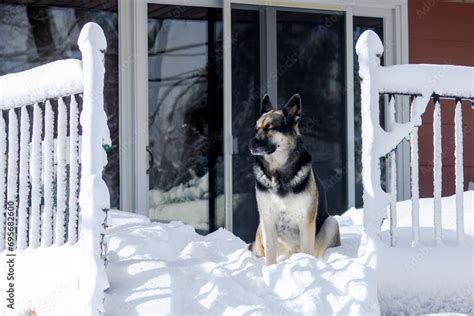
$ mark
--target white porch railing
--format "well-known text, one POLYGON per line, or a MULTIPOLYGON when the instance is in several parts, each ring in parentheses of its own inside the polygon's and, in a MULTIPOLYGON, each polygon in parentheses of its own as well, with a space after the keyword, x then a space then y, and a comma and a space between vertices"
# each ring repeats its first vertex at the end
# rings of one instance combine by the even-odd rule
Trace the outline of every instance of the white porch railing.
POLYGON ((434 115, 433 119, 434 151, 434 239, 437 244, 441 243, 442 224, 441 217, 442 153, 441 138, 441 113, 440 98, 455 98, 456 102, 454 125, 455 133, 455 174, 457 243, 462 243, 464 238, 463 169, 462 99, 474 100, 474 67, 442 65, 399 65, 383 67, 379 62, 383 52, 383 44, 373 31, 366 31, 359 38, 356 45, 356 50, 359 60, 359 74, 362 79, 361 85, 362 137, 362 176, 364 188, 363 198, 364 204, 364 224, 369 232, 378 233, 389 208, 391 224, 390 228, 392 245, 396 245, 396 157, 393 150, 405 139, 410 139, 411 151, 412 235, 412 242, 415 246, 419 241, 419 193, 418 128, 422 123, 421 116, 424 112, 430 99, 434 98, 434 115), (408 123, 399 123, 395 121, 395 95, 411 95, 411 117, 408 123), (387 112, 386 131, 381 127, 379 119, 379 95, 390 94, 387 112), (380 161, 381 157, 387 157, 389 181, 386 186, 386 191, 382 189, 380 161))
MULTIPOLYGON (((0 252, 19 252, 30 249, 78 243, 83 270, 79 277, 81 294, 88 299, 87 305, 92 315, 101 309, 107 282, 102 254, 104 227, 106 216, 105 210, 109 208, 109 192, 102 178, 102 171, 108 160, 102 145, 110 145, 109 131, 103 105, 105 35, 96 23, 87 23, 81 31, 78 43, 82 56, 82 61, 73 59, 56 61, 33 69, 0 77, 0 208, 0 252), (17 227, 11 228, 5 225, 17 222, 17 227), (14 214, 4 212, 8 206, 14 214)), ((33 261, 31 268, 35 268, 33 261)))

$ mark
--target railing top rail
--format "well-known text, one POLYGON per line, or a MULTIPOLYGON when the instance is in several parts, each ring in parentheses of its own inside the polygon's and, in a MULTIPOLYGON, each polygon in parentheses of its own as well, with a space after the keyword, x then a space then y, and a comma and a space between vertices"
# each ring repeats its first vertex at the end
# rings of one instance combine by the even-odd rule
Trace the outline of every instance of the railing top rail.
POLYGON ((380 59, 384 50, 382 43, 380 39, 374 31, 365 31, 359 38, 356 45, 356 49, 359 59, 360 68, 359 72, 362 78, 365 72, 370 71, 376 82, 375 86, 378 92, 385 93, 420 94, 427 98, 433 94, 444 96, 451 96, 469 98, 474 98, 474 67, 449 65, 421 64, 407 64, 387 66, 381 66, 380 59))
POLYGON ((47 99, 60 97, 79 93, 83 91, 83 81, 82 64, 81 60, 73 59, 66 59, 53 62, 24 71, 5 75, 0 77, 0 110, 5 110, 33 104, 38 102, 42 102, 47 99))
MULTIPOLYGON (((467 101, 472 102, 474 102, 474 98, 467 97, 463 96, 443 95, 439 95, 435 93, 431 94, 431 98, 446 99, 453 99, 457 100, 458 99, 467 101)), ((419 97, 423 95, 420 93, 408 93, 393 91, 388 91, 386 92, 381 92, 378 94, 382 95, 405 96, 415 97, 419 97)))

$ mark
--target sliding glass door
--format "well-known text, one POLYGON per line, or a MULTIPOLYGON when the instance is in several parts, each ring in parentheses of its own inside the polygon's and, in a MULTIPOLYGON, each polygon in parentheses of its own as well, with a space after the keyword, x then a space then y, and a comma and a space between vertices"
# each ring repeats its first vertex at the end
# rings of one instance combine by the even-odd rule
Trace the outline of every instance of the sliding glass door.
POLYGON ((261 99, 265 93, 269 94, 274 104, 281 108, 294 93, 302 95, 303 111, 301 127, 304 143, 313 158, 313 166, 326 187, 329 209, 332 214, 340 214, 359 201, 359 164, 357 160, 360 141, 360 120, 358 90, 353 88, 358 83, 357 66, 353 51, 357 35, 363 28, 372 27, 380 33, 380 21, 387 25, 386 17, 354 18, 345 10, 336 11, 267 6, 258 4, 232 4, 223 8, 220 2, 208 0, 192 3, 197 6, 170 5, 151 3, 147 5, 148 88, 147 127, 146 165, 148 201, 145 213, 154 221, 179 220, 192 225, 199 231, 205 233, 225 225, 245 241, 252 241, 259 221, 252 170, 253 159, 248 150, 248 142, 253 136, 255 122, 258 118, 261 99), (230 33, 224 28, 225 22, 230 18, 230 33))

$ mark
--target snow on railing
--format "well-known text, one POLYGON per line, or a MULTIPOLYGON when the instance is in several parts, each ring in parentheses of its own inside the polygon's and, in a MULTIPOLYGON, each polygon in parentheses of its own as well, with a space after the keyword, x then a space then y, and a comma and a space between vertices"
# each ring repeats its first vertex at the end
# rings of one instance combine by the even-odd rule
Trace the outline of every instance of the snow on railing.
POLYGON ((106 211, 109 207, 109 193, 101 174, 108 161, 103 146, 111 144, 106 115, 103 108, 104 68, 104 54, 106 47, 106 40, 102 30, 96 23, 88 23, 82 29, 78 42, 83 61, 72 59, 56 61, 33 69, 0 77, 0 207, 0 251, 18 251, 66 244, 77 244, 81 250, 81 264, 80 287, 85 306, 90 309, 90 315, 102 310, 104 291, 108 286, 104 265, 102 249, 106 211), (7 205, 18 209, 16 233, 14 237, 7 236, 5 212, 7 205))
POLYGON ((441 219, 441 188, 442 184, 441 137, 441 113, 440 98, 456 98, 455 119, 455 157, 456 217, 457 243, 462 244, 464 236, 463 178, 462 99, 474 100, 474 67, 443 65, 399 65, 383 67, 379 62, 383 52, 383 44, 374 32, 369 30, 363 33, 357 41, 356 50, 359 60, 359 74, 361 78, 362 156, 362 176, 364 188, 363 198, 364 204, 364 224, 369 232, 379 233, 383 219, 387 216, 387 208, 390 208, 390 220, 391 244, 396 245, 396 163, 395 148, 405 139, 410 139, 411 151, 412 230, 412 242, 415 246, 419 241, 419 195, 418 128, 422 123, 421 116, 425 111, 430 99, 434 99, 433 133, 434 137, 434 215, 433 222, 435 234, 434 239, 437 244, 441 243, 442 224, 441 219), (395 122, 395 95, 411 95, 411 114, 410 121, 406 123, 395 122), (385 131, 380 124, 379 95, 389 95, 388 112, 385 131), (380 161, 383 156, 389 158, 387 164, 389 180, 384 191, 382 187, 380 161))

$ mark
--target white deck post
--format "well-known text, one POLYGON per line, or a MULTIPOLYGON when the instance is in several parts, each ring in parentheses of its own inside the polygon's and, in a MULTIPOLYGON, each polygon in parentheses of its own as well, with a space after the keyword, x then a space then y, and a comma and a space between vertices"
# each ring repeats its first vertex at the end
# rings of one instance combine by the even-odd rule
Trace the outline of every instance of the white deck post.
POLYGON ((104 210, 109 208, 110 201, 108 189, 102 177, 102 172, 106 162, 106 154, 102 146, 106 144, 110 145, 110 138, 107 123, 107 118, 103 108, 104 69, 104 54, 107 46, 105 36, 101 28, 96 23, 87 23, 83 28, 79 37, 78 44, 82 54, 83 68, 83 110, 80 117, 80 121, 83 129, 81 154, 82 170, 81 174, 79 203, 81 208, 80 216, 81 224, 80 238, 81 246, 84 252, 84 262, 82 262, 81 283, 81 288, 88 300, 86 307, 90 315, 95 315, 102 311, 105 290, 108 286, 104 264, 100 257, 101 253, 101 239, 104 232, 103 224, 105 220, 105 214, 104 210))

